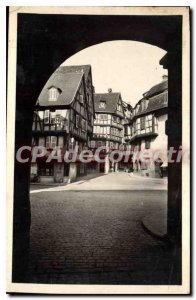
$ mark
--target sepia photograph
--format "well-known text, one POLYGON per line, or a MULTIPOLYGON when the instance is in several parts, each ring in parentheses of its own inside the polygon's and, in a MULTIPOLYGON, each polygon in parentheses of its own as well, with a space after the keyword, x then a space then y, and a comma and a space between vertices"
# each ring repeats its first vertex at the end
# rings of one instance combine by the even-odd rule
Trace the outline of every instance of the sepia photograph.
POLYGON ((8 154, 7 179, 9 183, 7 190, 7 293, 78 294, 190 294, 190 288, 190 55, 190 7, 38 7, 34 6, 24 7, 8 7, 8 85, 7 89, 8 117, 7 141, 9 145, 8 154))

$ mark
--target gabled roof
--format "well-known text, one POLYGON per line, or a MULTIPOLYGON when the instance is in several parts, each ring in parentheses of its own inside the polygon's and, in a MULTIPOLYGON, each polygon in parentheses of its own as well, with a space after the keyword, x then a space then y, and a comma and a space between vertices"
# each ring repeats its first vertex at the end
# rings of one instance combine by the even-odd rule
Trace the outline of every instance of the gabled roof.
POLYGON ((95 109, 95 113, 96 112, 115 113, 119 97, 120 97, 120 93, 114 93, 110 92, 112 93, 98 93, 94 94, 95 109), (100 108, 99 105, 101 101, 105 101, 106 103, 105 108, 100 108))
POLYGON ((36 103, 40 106, 55 106, 66 105, 70 105, 74 99, 74 98, 79 87, 83 76, 83 73, 63 73, 55 71, 49 79, 42 90, 38 98, 38 103, 36 103), (55 87, 59 90, 61 91, 56 101, 49 101, 49 90, 51 87, 55 87))
POLYGON ((78 73, 82 72, 84 73, 85 79, 86 80, 91 69, 91 65, 75 65, 71 66, 60 66, 56 71, 57 73, 61 73, 66 74, 64 73, 68 73, 72 72, 70 73, 76 72, 74 73, 80 72, 78 73))

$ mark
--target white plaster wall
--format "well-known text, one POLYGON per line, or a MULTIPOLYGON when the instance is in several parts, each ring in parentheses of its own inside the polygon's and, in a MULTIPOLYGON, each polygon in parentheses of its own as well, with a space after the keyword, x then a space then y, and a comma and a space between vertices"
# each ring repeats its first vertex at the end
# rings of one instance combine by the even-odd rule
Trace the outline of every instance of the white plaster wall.
POLYGON ((167 118, 167 115, 165 114, 161 116, 160 115, 157 119, 158 127, 158 136, 154 138, 154 142, 153 140, 151 144, 151 149, 154 150, 160 149, 161 150, 167 150, 167 146, 168 140, 167 135, 165 133, 165 126, 167 118))

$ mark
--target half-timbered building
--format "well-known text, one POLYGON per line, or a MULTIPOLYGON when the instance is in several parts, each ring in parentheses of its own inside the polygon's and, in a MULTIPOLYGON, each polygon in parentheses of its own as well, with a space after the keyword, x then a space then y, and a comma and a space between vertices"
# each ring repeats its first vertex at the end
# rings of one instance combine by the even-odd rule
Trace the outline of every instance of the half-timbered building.
MULTIPOLYGON (((114 93, 110 88, 107 93, 95 93, 94 97, 95 109, 95 117, 93 129, 93 136, 91 140, 91 145, 90 145, 92 149, 96 149, 99 147, 103 146, 107 147, 108 151, 110 151, 115 149, 119 149, 123 142, 123 136, 124 130, 123 126, 124 114, 124 108, 122 100, 120 93, 114 93)), ((118 163, 113 164, 106 159, 105 163, 98 163, 93 169, 96 171, 108 173, 110 169, 118 170, 118 163)))
POLYGON ((162 82, 154 86, 148 91, 144 94, 142 99, 136 104, 132 111, 131 119, 129 125, 126 129, 125 136, 125 140, 127 144, 131 145, 133 152, 137 152, 150 149, 152 154, 156 157, 155 152, 160 154, 157 161, 153 161, 149 159, 142 161, 136 155, 133 161, 134 171, 142 174, 143 175, 154 177, 160 177, 166 174, 167 166, 167 158, 165 154, 167 151, 167 136, 165 132, 165 128, 167 119, 168 99, 168 82, 165 75, 162 82))
MULTIPOLYGON (((45 146, 49 153, 56 147, 64 151, 78 148, 79 153, 83 147, 87 147, 93 130, 94 111, 93 96, 93 90, 91 70, 91 66, 64 66, 59 68, 54 72, 45 85, 40 94, 35 109, 36 111, 33 123, 33 145, 45 146), (41 129, 37 124, 41 122, 41 129)), ((82 163, 78 161, 69 163, 63 162, 61 163, 52 161, 50 162, 46 162, 47 156, 37 162, 37 174, 40 181, 42 182, 46 181, 63 182, 69 179, 74 180, 77 176, 86 174, 86 164, 82 163)))

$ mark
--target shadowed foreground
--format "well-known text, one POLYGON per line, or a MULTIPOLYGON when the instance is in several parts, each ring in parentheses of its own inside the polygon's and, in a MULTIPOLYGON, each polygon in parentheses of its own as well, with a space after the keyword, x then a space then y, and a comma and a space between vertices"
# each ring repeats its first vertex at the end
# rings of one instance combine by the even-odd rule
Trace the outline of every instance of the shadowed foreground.
POLYGON ((180 265, 178 249, 170 249, 163 241, 159 241, 150 236, 141 226, 141 221, 144 216, 154 211, 166 210, 167 191, 154 191, 74 191, 42 192, 35 194, 31 194, 32 218, 30 252, 30 261, 27 282, 42 283, 60 283, 68 284, 72 283, 91 284, 180 284, 180 265))

